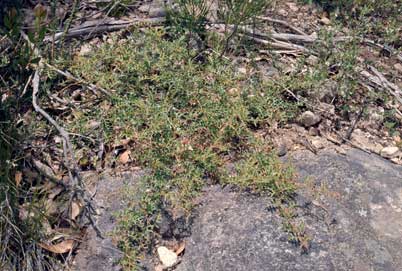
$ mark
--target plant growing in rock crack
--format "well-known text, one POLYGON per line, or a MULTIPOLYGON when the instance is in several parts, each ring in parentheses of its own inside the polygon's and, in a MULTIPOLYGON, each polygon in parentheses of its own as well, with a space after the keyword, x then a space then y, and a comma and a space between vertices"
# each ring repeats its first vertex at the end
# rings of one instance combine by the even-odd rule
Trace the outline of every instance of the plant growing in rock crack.
POLYGON ((272 121, 282 123, 294 114, 295 107, 281 98, 281 89, 257 80, 251 81, 235 72, 234 67, 227 62, 215 57, 210 57, 204 64, 196 63, 189 57, 184 38, 167 41, 165 31, 150 31, 145 34, 135 33, 123 45, 118 43, 104 44, 89 57, 77 58, 72 66, 73 72, 86 80, 98 82, 102 86, 116 90, 108 110, 94 108, 77 117, 70 125, 70 130, 87 135, 91 132, 85 125, 90 119, 100 119, 106 144, 111 145, 125 138, 132 139, 136 147, 132 154, 133 163, 150 170, 150 176, 141 182, 140 189, 128 195, 130 203, 120 216, 119 236, 121 237, 120 244, 126 254, 122 264, 131 270, 135 268, 137 259, 145 251, 152 249, 153 240, 157 234, 157 222, 160 217, 162 207, 177 210, 188 214, 194 206, 194 199, 207 183, 231 184, 285 200, 291 194, 294 187, 289 169, 281 164, 273 154, 270 145, 257 140, 253 132, 255 128, 268 126, 272 121), (238 176, 230 177, 225 169, 226 162, 239 162, 238 176), (98 67, 97 72, 93 70, 94 65, 98 67), (116 69, 120 72, 110 72, 116 69))

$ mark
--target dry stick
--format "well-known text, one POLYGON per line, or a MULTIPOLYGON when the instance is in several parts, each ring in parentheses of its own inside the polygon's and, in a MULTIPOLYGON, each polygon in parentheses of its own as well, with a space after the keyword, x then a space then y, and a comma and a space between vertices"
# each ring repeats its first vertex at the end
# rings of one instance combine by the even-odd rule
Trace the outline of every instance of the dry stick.
POLYGON ((359 149, 369 154, 372 154, 372 152, 366 149, 355 144, 351 141, 343 137, 339 132, 332 130, 334 133, 342 139, 342 142, 340 142, 327 135, 323 134, 324 137, 329 141, 339 146, 340 146, 345 142, 349 143, 352 147, 359 149))
POLYGON ((89 83, 86 82, 81 79, 75 77, 68 72, 65 72, 47 63, 45 63, 46 66, 63 76, 80 84, 82 84, 86 86, 89 89, 94 92, 100 91, 101 92, 107 96, 110 97, 112 96, 110 92, 103 88, 99 87, 96 86, 96 85, 89 83))
POLYGON ((268 17, 266 17, 260 16, 256 18, 265 21, 279 24, 283 25, 288 28, 292 30, 298 34, 303 35, 307 35, 307 34, 298 28, 294 26, 291 25, 285 21, 281 20, 275 19, 268 17))
POLYGON ((228 49, 229 48, 229 44, 231 40, 235 35, 237 33, 239 25, 235 25, 232 30, 232 33, 226 38, 225 45, 220 55, 221 60, 223 56, 228 49))
MULTIPOLYGON (((306 44, 311 44, 320 40, 316 37, 314 37, 304 34, 298 34, 298 35, 286 33, 264 33, 260 31, 252 30, 246 26, 241 26, 240 30, 249 36, 255 37, 257 34, 260 38, 269 39, 274 39, 286 42, 296 42, 306 44)), ((376 43, 369 39, 363 38, 359 38, 360 43, 379 48, 379 49, 388 51, 392 55, 396 55, 396 58, 400 61, 402 61, 402 55, 395 53, 395 50, 393 48, 376 43)), ((334 40, 335 43, 349 41, 354 38, 350 36, 342 36, 340 37, 335 37, 334 40)), ((260 43, 264 43, 260 40, 254 40, 260 43)))
MULTIPOLYGON (((65 165, 67 169, 70 180, 72 183, 72 192, 70 200, 70 203, 76 198, 82 199, 84 202, 84 213, 90 222, 93 228, 99 237, 103 238, 102 234, 92 217, 96 212, 91 201, 90 197, 87 197, 80 175, 80 172, 75 162, 73 148, 71 142, 69 138, 69 134, 45 111, 40 107, 37 100, 37 96, 39 92, 39 87, 40 75, 43 68, 43 59, 41 58, 35 71, 34 76, 32 82, 33 91, 32 98, 32 102, 34 109, 44 117, 48 121, 53 125, 62 137, 62 142, 64 155, 65 165)), ((36 56, 40 57, 39 50, 34 46, 25 33, 21 31, 22 36, 33 50, 36 56)))
POLYGON ((358 115, 352 125, 348 130, 345 136, 342 141, 345 142, 345 140, 350 140, 352 134, 358 122, 361 118, 363 115, 364 110, 366 106, 366 100, 364 100, 361 108, 358 115))
MULTIPOLYGON (((91 26, 78 27, 70 30, 66 33, 65 38, 74 38, 90 34, 91 32, 91 36, 97 35, 97 34, 105 32, 111 32, 120 30, 132 26, 136 25, 153 26, 160 26, 165 21, 165 17, 156 17, 158 18, 146 19, 138 19, 130 21, 119 21, 116 23, 111 22, 107 22, 106 24, 91 26)), ((63 32, 55 33, 55 41, 59 40, 63 34, 63 32)), ((51 37, 46 37, 44 41, 49 41, 51 37)))
POLYGON ((30 75, 27 81, 25 86, 24 87, 23 91, 20 96, 21 97, 23 97, 26 93, 29 85, 32 79, 32 75, 30 75))
POLYGON ((68 134, 63 127, 62 127, 45 111, 40 107, 37 101, 37 96, 39 92, 39 88, 40 74, 43 67, 43 60, 40 61, 34 75, 33 82, 32 80, 33 86, 32 103, 35 110, 39 113, 48 121, 53 125, 62 137, 63 148, 65 159, 65 164, 72 184, 71 186, 73 189, 70 201, 72 202, 75 198, 79 197, 83 200, 85 204, 84 206, 85 210, 84 214, 86 215, 95 231, 100 238, 103 238, 102 234, 92 217, 95 213, 95 209, 93 208, 92 203, 90 199, 86 197, 85 189, 83 187, 82 181, 80 177, 79 171, 75 163, 73 148, 68 134))
POLYGON ((100 24, 105 22, 110 13, 114 8, 120 4, 120 0, 116 0, 118 1, 115 1, 107 12, 105 16, 106 16, 106 18, 98 22, 94 29, 87 35, 86 39, 88 39, 99 26, 100 24))
POLYGON ((380 73, 376 68, 372 66, 368 66, 369 70, 370 70, 379 78, 381 82, 397 93, 399 95, 400 95, 402 91, 400 90, 398 86, 388 81, 383 74, 380 73))
MULTIPOLYGON (((62 44, 64 38, 67 34, 71 26, 71 24, 76 13, 79 0, 74 0, 71 13, 66 24, 65 28, 61 34, 60 39, 62 44)), ((53 37, 52 42, 54 44, 56 40, 56 35, 57 34, 53 33, 53 37)))
POLYGON ((266 45, 274 49, 294 50, 300 51, 300 52, 312 54, 314 52, 312 52, 303 46, 289 43, 283 42, 273 42, 263 39, 243 34, 240 34, 240 36, 246 37, 249 39, 261 44, 266 45))
POLYGON ((377 69, 372 66, 369 66, 369 70, 373 72, 376 77, 375 77, 368 72, 366 71, 361 71, 360 74, 374 84, 386 90, 392 95, 393 95, 400 104, 402 104, 402 96, 401 98, 402 93, 400 89, 394 84, 388 81, 383 74, 380 73, 377 69))
MULTIPOLYGON (((256 42, 261 44, 270 46, 270 47, 275 49, 294 50, 298 50, 305 53, 313 54, 313 52, 305 47, 301 45, 290 43, 287 41, 293 42, 291 41, 304 42, 313 42, 313 38, 308 36, 295 35, 291 34, 279 34, 275 33, 267 34, 257 30, 251 29, 245 26, 238 27, 238 31, 242 33, 240 36, 246 37, 256 42), (267 39, 270 39, 274 41, 268 41, 267 39)), ((225 24, 212 24, 215 26, 221 27, 225 24)), ((230 28, 235 28, 235 25, 226 25, 230 28)))

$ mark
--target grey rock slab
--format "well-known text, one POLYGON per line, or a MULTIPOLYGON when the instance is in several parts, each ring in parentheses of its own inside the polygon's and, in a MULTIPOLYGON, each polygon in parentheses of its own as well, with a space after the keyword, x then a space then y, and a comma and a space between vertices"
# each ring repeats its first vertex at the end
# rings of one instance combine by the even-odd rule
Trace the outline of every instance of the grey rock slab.
POLYGON ((116 226, 115 214, 124 208, 127 204, 124 200, 124 190, 128 185, 135 186, 138 182, 140 178, 144 176, 144 172, 140 171, 123 174, 120 178, 107 176, 99 178, 96 183, 96 193, 94 202, 100 214, 96 219, 96 223, 104 238, 99 238, 91 226, 89 227, 84 242, 82 242, 75 257, 72 269, 78 271, 120 271, 121 269, 118 263, 123 254, 115 245, 110 236, 116 226))
POLYGON ((322 151, 317 156, 307 151, 300 151, 287 157, 294 165, 298 173, 298 178, 301 183, 310 183, 321 190, 319 196, 313 199, 308 188, 300 190, 297 197, 299 220, 305 223, 307 232, 313 238, 309 252, 303 254, 297 246, 289 242, 287 234, 283 231, 281 219, 277 213, 269 210, 269 198, 259 197, 213 187, 206 190, 192 227, 192 234, 187 240, 186 250, 181 263, 176 270, 181 271, 202 271, 299 270, 353 270, 357 271, 384 270, 402 270, 402 167, 393 164, 383 158, 356 150, 351 150, 344 156, 331 151, 322 151))

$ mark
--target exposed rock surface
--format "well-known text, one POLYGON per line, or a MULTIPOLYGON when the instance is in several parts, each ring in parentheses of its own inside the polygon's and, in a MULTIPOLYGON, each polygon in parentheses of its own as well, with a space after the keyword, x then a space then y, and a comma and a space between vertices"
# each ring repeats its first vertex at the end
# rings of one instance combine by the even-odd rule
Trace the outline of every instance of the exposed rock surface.
POLYGON ((123 255, 112 241, 110 235, 116 226, 115 213, 119 211, 126 205, 123 199, 123 192, 126 185, 132 186, 136 184, 139 178, 143 176, 143 172, 137 172, 126 174, 122 178, 102 177, 97 183, 95 202, 100 211, 100 215, 97 219, 97 224, 102 233, 104 239, 99 238, 93 229, 89 228, 86 238, 79 248, 75 258, 72 270, 77 271, 119 271, 122 269, 117 263, 123 255))
POLYGON ((301 254, 301 250, 289 242, 282 228, 281 219, 276 213, 268 211, 269 199, 227 191, 214 187, 206 191, 202 204, 198 209, 198 215, 194 220, 192 237, 188 238, 185 255, 177 270, 182 271, 206 271, 293 270, 365 270, 402 270, 402 195, 402 167, 393 164, 375 155, 371 155, 352 149, 345 156, 331 152, 324 152, 318 155, 303 151, 293 154, 292 160, 298 170, 301 181, 310 180, 317 187, 321 187, 319 196, 312 200, 308 189, 304 189, 298 197, 298 211, 306 225, 307 231, 313 238, 309 254, 301 254))

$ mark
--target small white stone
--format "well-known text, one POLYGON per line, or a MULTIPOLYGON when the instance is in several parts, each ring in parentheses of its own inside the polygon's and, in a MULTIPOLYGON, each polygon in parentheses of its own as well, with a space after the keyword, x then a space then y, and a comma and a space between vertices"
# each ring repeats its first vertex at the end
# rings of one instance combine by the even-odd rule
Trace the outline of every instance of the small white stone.
POLYGON ((288 3, 287 4, 287 5, 292 12, 297 12, 299 9, 295 3, 290 2, 288 3))
POLYGON ((88 56, 91 52, 92 50, 92 46, 88 44, 83 44, 85 45, 82 45, 79 52, 79 56, 88 56))
POLYGON ((402 64, 398 63, 397 62, 394 66, 395 69, 400 73, 402 73, 402 64))
POLYGON ((287 17, 288 16, 288 12, 284 9, 279 9, 277 12, 277 14, 282 16, 287 17))
POLYGON ((243 67, 240 67, 236 70, 240 73, 243 74, 247 74, 247 69, 243 67))
POLYGON ((95 130, 96 129, 100 127, 101 123, 97 121, 93 120, 91 120, 88 124, 87 122, 86 128, 89 129, 95 130))
POLYGON ((317 149, 323 149, 325 146, 325 144, 323 140, 319 139, 313 139, 311 142, 312 145, 317 149))
POLYGON ((177 257, 176 253, 175 253, 167 248, 168 247, 161 246, 157 248, 157 252, 160 260, 165 268, 167 268, 171 267, 175 265, 177 261, 177 257))
POLYGON ((399 148, 397 147, 389 146, 391 147, 386 147, 382 149, 380 153, 382 157, 390 159, 395 157, 397 156, 399 152, 399 148))
POLYGON ((320 22, 325 25, 329 25, 331 22, 329 18, 326 17, 322 17, 324 18, 321 18, 320 22))
POLYGON ((306 58, 306 63, 312 66, 314 66, 318 64, 319 62, 319 58, 313 55, 310 55, 310 56, 306 58))

